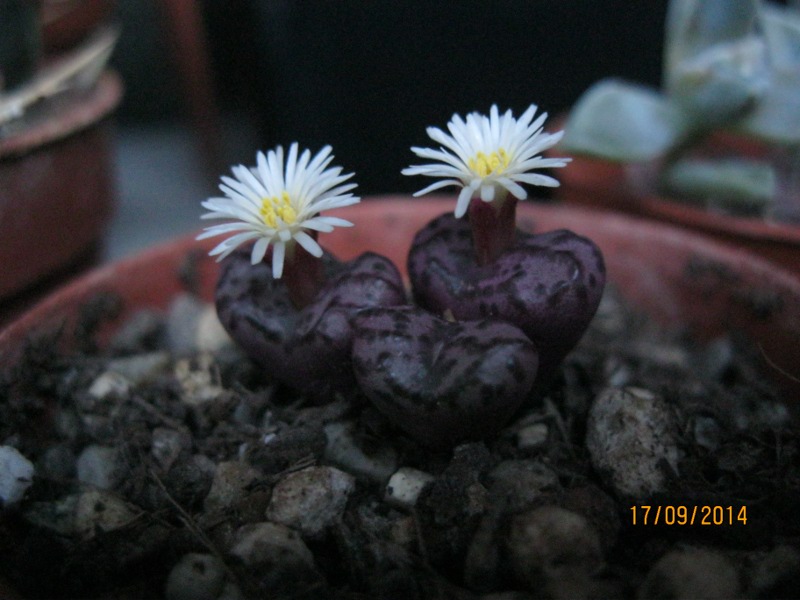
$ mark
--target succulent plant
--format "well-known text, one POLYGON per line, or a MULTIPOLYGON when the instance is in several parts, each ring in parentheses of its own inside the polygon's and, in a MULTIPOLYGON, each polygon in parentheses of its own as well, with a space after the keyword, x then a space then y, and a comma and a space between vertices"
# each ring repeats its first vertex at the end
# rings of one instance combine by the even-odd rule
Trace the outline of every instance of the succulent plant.
POLYGON ((366 309, 354 317, 353 362, 358 383, 373 404, 397 426, 428 446, 451 446, 460 441, 488 436, 502 427, 526 399, 536 377, 538 359, 537 350, 523 332, 508 323, 492 320, 450 322, 439 318, 420 308, 406 307, 366 309))
POLYGON ((341 263, 326 252, 321 259, 325 273, 325 283, 315 295, 313 301, 301 308, 295 306, 283 281, 272 277, 271 267, 263 261, 252 266, 250 259, 250 247, 245 247, 237 250, 223 262, 215 296, 218 315, 222 324, 243 350, 271 376, 315 402, 329 400, 336 391, 349 391, 355 387, 350 356, 353 331, 351 318, 362 309, 369 307, 402 305, 405 301, 405 290, 397 268, 387 259, 372 253, 366 253, 347 263, 341 263))
POLYGON ((577 343, 598 307, 605 280, 603 256, 592 242, 565 229, 533 236, 515 229, 516 202, 528 196, 520 183, 557 186, 556 179, 530 170, 564 166, 569 159, 543 158, 537 154, 555 144, 562 135, 542 133, 545 114, 534 120, 536 106, 531 106, 517 121, 508 110, 502 117, 494 106, 488 117, 473 113, 465 121, 456 115, 449 127, 452 137, 433 127, 427 133, 450 150, 413 149, 416 154, 445 163, 411 167, 403 172, 447 178, 424 189, 421 194, 451 184, 462 186, 453 215, 442 215, 417 234, 407 264, 417 306, 407 306, 405 288, 395 265, 371 252, 345 264, 321 250, 315 233, 352 224, 337 217, 320 216, 321 211, 358 202, 340 168, 327 168, 331 158, 328 146, 313 158, 293 144, 285 161, 282 147, 258 156, 256 168, 233 167, 234 178, 222 177, 223 197, 205 200, 206 218, 224 218, 230 222, 209 227, 199 238, 232 234, 210 251, 223 261, 216 292, 216 308, 222 324, 249 356, 283 383, 316 402, 330 400, 336 392, 357 388, 396 426, 426 446, 435 447, 488 436, 500 429, 531 396, 537 381, 549 378, 566 353, 577 343))
POLYGON ((797 185, 800 152, 800 11, 796 4, 782 6, 762 0, 672 0, 669 6, 665 36, 663 84, 661 91, 617 79, 604 79, 588 89, 578 101, 567 120, 562 148, 568 152, 623 162, 649 165, 652 186, 672 197, 716 207, 735 214, 761 214, 787 220, 800 219, 800 192, 797 185), (714 133, 722 130, 761 140, 771 149, 764 158, 731 154, 718 157, 710 155, 706 143, 714 133))
POLYGON ((494 319, 508 322, 519 328, 535 343, 540 355, 540 372, 549 374, 579 340, 597 310, 605 284, 605 269, 602 254, 592 242, 565 229, 533 235, 518 231, 514 243, 491 264, 479 266, 475 259, 475 251, 469 223, 448 214, 435 219, 415 237, 408 259, 408 271, 416 304, 438 315, 449 315, 458 320, 494 319))

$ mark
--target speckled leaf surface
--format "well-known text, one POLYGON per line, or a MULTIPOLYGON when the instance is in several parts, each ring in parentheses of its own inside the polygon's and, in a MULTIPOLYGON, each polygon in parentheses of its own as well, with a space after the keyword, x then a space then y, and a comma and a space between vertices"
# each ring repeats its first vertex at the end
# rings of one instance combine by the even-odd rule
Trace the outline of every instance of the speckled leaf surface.
POLYGON ((353 364, 359 386, 377 408, 397 426, 425 445, 436 447, 445 446, 462 440, 485 437, 500 429, 524 401, 535 380, 538 362, 535 346, 520 330, 510 324, 489 320, 450 323, 416 307, 370 308, 354 318, 353 364))
POLYGON ((396 268, 387 258, 371 253, 366 253, 347 263, 340 263, 327 253, 323 257, 329 279, 311 304, 300 310, 294 307, 282 280, 273 279, 268 259, 254 266, 250 264, 249 247, 235 252, 223 262, 215 298, 219 319, 231 336, 250 357, 265 368, 270 376, 316 400, 326 400, 336 391, 350 388, 354 384, 350 356, 352 333, 350 318, 365 307, 400 305, 406 302, 402 280, 396 268))
POLYGON ((520 328, 535 344, 539 352, 540 370, 545 371, 557 365, 580 338, 597 310, 605 282, 605 268, 602 254, 594 243, 567 230, 559 230, 534 235, 518 232, 516 244, 491 264, 479 267, 475 262, 470 224, 464 219, 456 219, 449 213, 434 220, 416 236, 409 255, 408 268, 415 300, 418 305, 438 315, 451 314, 457 320, 474 320, 488 318, 506 321, 520 328))

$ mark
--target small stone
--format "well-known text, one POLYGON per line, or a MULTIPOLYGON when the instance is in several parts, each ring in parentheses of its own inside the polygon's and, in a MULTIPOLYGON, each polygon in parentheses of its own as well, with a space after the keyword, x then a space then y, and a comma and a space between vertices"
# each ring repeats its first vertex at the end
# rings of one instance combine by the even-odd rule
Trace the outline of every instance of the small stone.
POLYGON ((639 588, 637 598, 653 598, 678 599, 687 598, 722 599, 738 597, 740 585, 736 568, 727 558, 713 551, 693 548, 675 550, 668 553, 655 563, 639 588))
POLYGON ((218 384, 218 375, 215 371, 215 365, 213 355, 206 353, 202 353, 193 359, 182 359, 176 362, 174 369, 174 374, 182 390, 181 400, 192 406, 198 406, 213 401, 227 391, 218 384))
POLYGON ((595 574, 603 565, 603 556, 597 532, 583 516, 556 506, 542 506, 511 517, 506 545, 512 569, 518 581, 528 586, 532 592, 544 585, 561 578, 583 579, 595 574))
POLYGON ((104 490, 112 489, 117 484, 120 475, 119 471, 118 456, 116 449, 110 447, 98 445, 90 445, 83 449, 76 462, 78 480, 85 484, 91 485, 104 490))
POLYGON ((324 430, 326 437, 325 458, 333 464, 354 475, 380 483, 385 483, 397 468, 397 453, 393 447, 385 444, 376 444, 367 452, 356 438, 355 433, 356 425, 352 422, 331 422, 324 426, 324 430))
POLYGON ((91 396, 99 400, 105 399, 110 396, 122 397, 126 397, 131 387, 130 381, 122 375, 113 371, 105 371, 95 378, 89 387, 88 392, 91 396))
POLYGON ((390 541, 404 548, 409 549, 414 548, 418 540, 416 523, 413 516, 405 516, 393 522, 389 532, 390 541))
POLYGON ((132 507, 115 495, 106 491, 97 489, 84 491, 78 495, 75 507, 75 531, 82 539, 87 540, 93 538, 97 533, 113 531, 124 527, 131 523, 139 515, 132 507))
POLYGON ((177 502, 186 507, 200 506, 210 491, 214 478, 217 466, 213 461, 203 454, 196 454, 189 457, 179 456, 170 470, 165 482, 168 492, 177 502))
POLYGON ((298 591, 300 582, 312 586, 320 578, 315 568, 313 555, 297 532, 290 528, 280 524, 271 522, 262 522, 246 525, 237 531, 230 552, 244 563, 258 579, 258 586, 264 597, 269 597, 267 593, 277 594, 282 591, 291 590, 299 597, 298 591))
POLYGON ((62 444, 48 448, 43 454, 39 462, 39 467, 44 477, 56 480, 63 480, 74 477, 76 472, 76 457, 69 447, 62 444))
POLYGON ((128 354, 154 348, 163 334, 164 326, 164 318, 158 311, 143 309, 135 312, 117 331, 110 343, 110 349, 117 354, 128 354))
POLYGON ((162 470, 167 471, 171 468, 180 453, 191 448, 191 438, 188 432, 159 427, 153 430, 151 444, 151 453, 162 470))
POLYGON ((189 294, 179 294, 172 302, 168 310, 166 329, 167 344, 172 353, 176 355, 186 355, 194 353, 197 349, 196 343, 198 327, 207 305, 196 297, 189 294))
POLYGON ((781 545, 769 552, 756 564, 750 579, 750 589, 745 597, 760 598, 788 598, 795 594, 800 587, 800 552, 791 546, 781 545))
POLYGON ((0 506, 9 506, 18 502, 23 498, 26 491, 31 486, 35 471, 33 464, 15 448, 6 445, 0 447, 0 506))
POLYGON ((197 553, 190 553, 183 556, 173 568, 168 577, 165 588, 165 594, 166 600, 216 600, 221 594, 225 581, 224 565, 212 555, 197 553))
POLYGON ((225 509, 233 506, 245 497, 247 488, 263 477, 261 473, 245 462, 230 461, 220 463, 217 467, 210 490, 205 500, 205 509, 208 511, 225 509))
POLYGON ((537 461, 531 460, 508 460, 500 463, 490 471, 487 478, 490 483, 490 493, 498 502, 502 502, 507 510, 516 511, 525 509, 544 493, 558 488, 558 476, 551 468, 537 461))
POLYGON ((143 383, 152 379, 166 370, 171 361, 169 353, 162 351, 154 351, 121 358, 118 358, 108 362, 106 370, 120 375, 127 379, 132 385, 137 385, 143 383))
POLYGON ((75 494, 71 494, 51 502, 35 502, 23 515, 30 523, 65 536, 77 536, 84 540, 92 539, 97 533, 113 531, 126 526, 139 516, 136 510, 114 494, 103 490, 91 489, 75 494))
POLYGON ((534 423, 523 428, 517 432, 517 445, 520 450, 531 450, 539 448, 545 445, 548 439, 549 429, 547 425, 543 423, 534 423))
POLYGON ((349 495, 355 490, 355 478, 351 475, 332 467, 308 467, 289 474, 274 487, 271 501, 266 513, 267 519, 298 529, 305 536, 312 538, 318 537, 332 525, 341 520, 349 495))
POLYGON ((399 508, 409 510, 413 508, 425 486, 435 480, 434 476, 419 470, 408 467, 403 467, 392 475, 386 487, 385 498, 387 502, 399 508))
POLYGON ((207 304, 199 316, 196 329, 195 347, 202 352, 209 352, 214 353, 226 350, 234 344, 231 338, 220 322, 217 314, 216 309, 213 305, 207 304))
POLYGON ((674 415, 662 398, 647 390, 630 387, 626 388, 607 388, 595 398, 588 414, 586 444, 594 469, 605 477, 619 497, 642 498, 662 490, 665 483, 664 463, 677 473, 679 456, 677 423, 674 415))

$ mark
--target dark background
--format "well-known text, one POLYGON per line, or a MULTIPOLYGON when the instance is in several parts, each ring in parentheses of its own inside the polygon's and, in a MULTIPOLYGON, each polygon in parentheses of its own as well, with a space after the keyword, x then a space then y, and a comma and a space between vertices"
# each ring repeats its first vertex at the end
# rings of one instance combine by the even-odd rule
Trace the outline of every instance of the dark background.
MULTIPOLYGON (((660 80, 662 39, 667 0, 455 0, 438 2, 429 0, 364 1, 348 0, 206 0, 200 4, 212 60, 216 94, 222 113, 242 116, 262 149, 297 141, 315 151, 324 144, 332 144, 337 164, 357 173, 360 194, 415 191, 425 182, 401 176, 400 170, 415 160, 408 147, 431 144, 424 131, 429 124, 444 127, 454 112, 487 111, 494 102, 519 114, 533 102, 552 116, 567 110, 587 87, 602 77, 617 76, 656 86, 660 80)), ((124 29, 113 63, 125 79, 127 90, 119 118, 123 125, 182 119, 185 111, 157 11, 151 0, 118 0, 117 15, 124 29)))

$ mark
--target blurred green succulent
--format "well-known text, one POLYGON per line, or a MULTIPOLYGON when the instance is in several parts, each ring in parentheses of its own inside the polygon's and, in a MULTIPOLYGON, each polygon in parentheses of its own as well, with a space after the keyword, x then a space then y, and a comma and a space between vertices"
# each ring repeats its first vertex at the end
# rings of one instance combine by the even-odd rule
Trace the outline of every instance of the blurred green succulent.
MULTIPOLYGON (((590 87, 579 100, 567 120, 562 146, 567 152, 629 163, 650 163, 658 166, 657 188, 671 196, 717 206, 729 212, 771 214, 779 217, 780 192, 800 167, 800 7, 795 2, 785 6, 758 0, 672 0, 667 14, 662 91, 616 79, 605 79, 590 87), (713 131, 729 130, 765 141, 775 147, 777 160, 729 157, 719 160, 697 156, 696 151, 713 131)), ((788 201, 797 210, 796 195, 788 201)))

